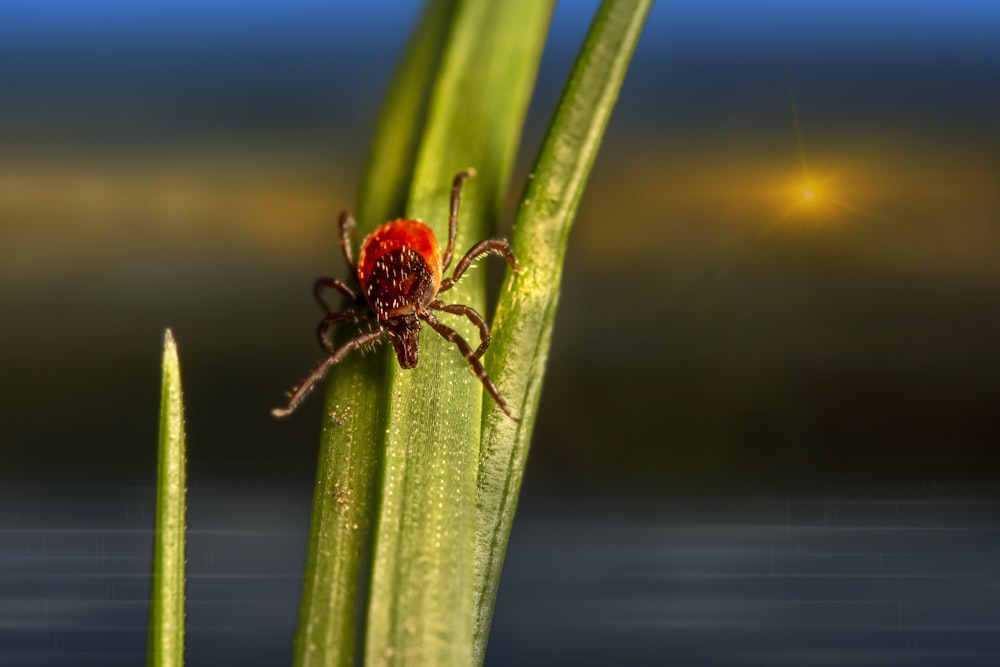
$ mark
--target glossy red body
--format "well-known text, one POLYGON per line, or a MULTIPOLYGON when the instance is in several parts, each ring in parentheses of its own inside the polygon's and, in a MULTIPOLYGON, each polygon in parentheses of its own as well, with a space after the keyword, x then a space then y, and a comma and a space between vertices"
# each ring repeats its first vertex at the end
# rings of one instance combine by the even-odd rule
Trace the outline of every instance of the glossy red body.
POLYGON ((381 225, 363 239, 357 265, 357 277, 363 289, 366 287, 377 260, 393 250, 408 248, 420 255, 434 275, 436 284, 440 284, 442 270, 440 249, 436 238, 430 227, 418 220, 397 219, 381 225))

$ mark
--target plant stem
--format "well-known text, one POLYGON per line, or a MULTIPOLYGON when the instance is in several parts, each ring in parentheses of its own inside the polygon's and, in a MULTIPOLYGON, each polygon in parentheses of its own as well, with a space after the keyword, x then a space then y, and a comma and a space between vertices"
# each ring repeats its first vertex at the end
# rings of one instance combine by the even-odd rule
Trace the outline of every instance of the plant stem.
POLYGON ((597 14, 560 99, 519 208, 512 241, 515 253, 522 261, 523 275, 506 277, 493 324, 495 333, 487 364, 500 390, 520 410, 521 423, 511 422, 495 407, 485 406, 478 487, 475 663, 483 661, 496 596, 537 410, 557 306, 567 239, 582 193, 639 37, 653 0, 604 0, 597 14))

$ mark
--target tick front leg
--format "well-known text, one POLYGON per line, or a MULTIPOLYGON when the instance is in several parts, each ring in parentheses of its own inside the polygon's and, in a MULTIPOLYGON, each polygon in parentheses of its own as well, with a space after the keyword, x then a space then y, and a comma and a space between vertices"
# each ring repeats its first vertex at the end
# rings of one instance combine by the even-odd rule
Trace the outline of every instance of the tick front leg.
POLYGON ((333 354, 335 350, 327 335, 330 329, 337 324, 344 322, 361 322, 368 318, 367 313, 358 313, 352 310, 345 311, 329 314, 321 320, 317 328, 316 335, 321 348, 329 354, 333 354))
POLYGON ((340 346, 321 362, 290 392, 288 404, 283 408, 276 408, 272 410, 272 415, 276 417, 285 417, 294 411, 315 387, 317 383, 321 380, 332 366, 338 363, 350 352, 378 342, 382 335, 382 329, 362 334, 340 346))
POLYGON ((444 253, 442 257, 442 265, 443 269, 447 269, 450 265, 452 259, 457 229, 458 217, 462 185, 466 179, 475 176, 476 172, 474 168, 471 167, 466 170, 457 174, 454 178, 450 196, 449 232, 447 245, 444 253))
POLYGON ((348 211, 344 210, 340 215, 339 221, 340 239, 341 248, 346 261, 352 272, 356 274, 356 267, 353 256, 352 243, 352 239, 353 233, 356 227, 356 223, 354 219, 348 211))
POLYGON ((334 314, 334 309, 327 303, 322 294, 323 289, 328 287, 335 289, 355 302, 359 301, 359 298, 352 288, 339 280, 328 277, 320 277, 314 284, 313 291, 314 297, 322 309, 329 315, 334 314))
POLYGON ((518 272, 517 260, 507 239, 487 239, 479 242, 473 246, 457 264, 452 276, 443 280, 439 289, 439 293, 448 290, 456 284, 473 262, 491 253, 503 256, 513 271, 518 272))
POLYGON ((488 325, 482 315, 474 309, 468 306, 461 304, 445 304, 439 300, 434 300, 430 305, 431 308, 442 311, 467 317, 472 323, 478 327, 480 335, 481 343, 474 354, 475 358, 480 359, 492 341, 488 325))

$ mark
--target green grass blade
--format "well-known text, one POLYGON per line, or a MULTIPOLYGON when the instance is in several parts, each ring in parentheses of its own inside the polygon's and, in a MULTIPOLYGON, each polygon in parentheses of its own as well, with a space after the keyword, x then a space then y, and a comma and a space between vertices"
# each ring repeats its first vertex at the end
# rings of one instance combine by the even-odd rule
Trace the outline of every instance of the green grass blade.
MULTIPOLYGON (((371 357, 351 356, 333 370, 327 392, 308 548, 294 658, 294 665, 352 665, 358 663, 362 650, 372 529, 378 505, 378 492, 386 425, 386 350, 371 357)), ((426 113, 427 101, 456 1, 436 0, 428 3, 386 97, 356 213, 361 233, 366 233, 382 222, 403 214, 426 113)))
POLYGON ((488 369, 522 418, 520 425, 512 422, 493 406, 485 406, 479 478, 477 543, 476 660, 482 663, 495 599, 536 413, 557 305, 567 238, 580 198, 635 47, 653 0, 605 0, 597 13, 555 113, 518 211, 512 243, 525 273, 505 280, 494 322, 494 343, 486 356, 488 369))
POLYGON ((166 329, 164 344, 159 435, 156 518, 149 632, 148 665, 158 667, 179 667, 183 664, 184 648, 185 559, 185 440, 181 380, 177 350, 171 331, 166 329))
POLYGON ((383 222, 402 215, 405 210, 415 162, 427 116, 431 87, 441 59, 448 32, 458 0, 431 0, 427 5, 390 86, 383 105, 357 207, 357 212, 361 230, 366 233, 383 222))
MULTIPOLYGON (((476 483, 483 389, 453 346, 426 329, 421 341, 419 367, 404 371, 388 360, 390 380, 383 483, 375 540, 366 644, 368 664, 468 665, 472 654, 476 483)), ((553 5, 539 0, 468 1, 458 5, 433 91, 410 194, 406 216, 425 220, 441 239, 446 239, 448 194, 454 173, 473 165, 479 175, 468 182, 464 192, 456 252, 459 257, 475 241, 489 234, 495 223, 509 178, 553 5)), ((480 271, 446 294, 449 300, 481 309, 485 304, 485 288, 480 271)), ((478 334, 464 321, 442 316, 471 341, 478 334)))

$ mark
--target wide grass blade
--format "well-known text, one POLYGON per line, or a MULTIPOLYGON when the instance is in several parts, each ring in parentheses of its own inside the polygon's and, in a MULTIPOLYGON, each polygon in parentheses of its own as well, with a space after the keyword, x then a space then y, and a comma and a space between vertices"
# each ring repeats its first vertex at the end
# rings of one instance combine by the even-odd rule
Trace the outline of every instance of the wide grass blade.
POLYGON ((179 667, 183 664, 184 648, 185 562, 185 440, 181 381, 177 348, 170 329, 165 332, 163 360, 160 417, 154 556, 149 629, 148 664, 155 667, 179 667))
POLYGON ((487 367, 523 421, 515 424, 494 406, 485 405, 478 487, 478 522, 476 584, 476 662, 482 663, 499 581, 536 414, 557 306, 567 239, 580 198, 634 50, 653 0, 605 0, 597 13, 549 127, 518 212, 512 241, 525 273, 506 277, 494 322, 494 342, 487 356, 487 367))
MULTIPOLYGON (((370 356, 354 355, 333 369, 329 383, 296 650, 296 664, 349 665, 364 657, 367 663, 468 664, 471 653, 476 484, 481 388, 460 355, 431 331, 422 336, 419 368, 399 373, 389 345, 370 356)), ((480 174, 468 184, 463 201, 457 256, 494 225, 508 179, 553 2, 520 0, 501 3, 439 0, 429 3, 386 99, 356 214, 361 234, 394 217, 420 217, 433 227, 439 239, 446 239, 447 199, 453 174, 474 165, 480 174)), ((448 296, 481 308, 485 301, 484 284, 472 275, 448 296)), ((450 322, 466 336, 474 335, 465 322, 450 322)))
MULTIPOLYGON (((426 329, 421 339, 419 367, 411 370, 399 370, 394 359, 389 361, 388 421, 384 436, 385 458, 378 523, 375 533, 365 659, 371 664, 468 665, 472 655, 477 472, 483 388, 455 347, 426 329)), ((406 211, 407 217, 424 219, 441 239, 447 239, 448 195, 454 174, 472 165, 479 173, 464 189, 456 253, 459 257, 472 243, 490 234, 498 217, 519 141, 520 133, 552 11, 552 3, 538 0, 507 0, 500 2, 466 1, 458 4, 433 90, 406 211)), ((449 302, 464 303, 480 310, 485 306, 485 286, 482 272, 470 274, 446 296, 449 302)), ((478 332, 458 317, 447 320, 468 340, 477 340, 478 332)))
MULTIPOLYGON (((372 531, 379 503, 378 492, 387 417, 385 349, 373 357, 351 356, 333 370, 327 393, 298 628, 295 643, 294 665, 348 666, 358 663, 363 647, 372 531)), ((386 96, 356 213, 361 233, 366 233, 382 222, 403 214, 414 163, 426 116, 429 94, 455 8, 456 0, 435 0, 428 4, 386 96)))

